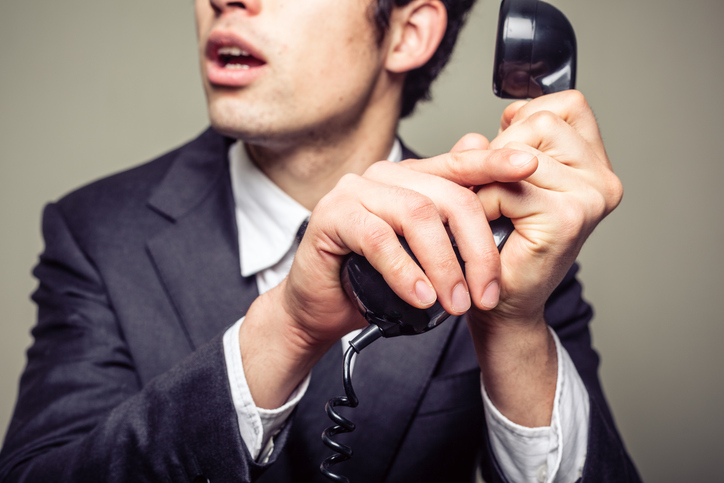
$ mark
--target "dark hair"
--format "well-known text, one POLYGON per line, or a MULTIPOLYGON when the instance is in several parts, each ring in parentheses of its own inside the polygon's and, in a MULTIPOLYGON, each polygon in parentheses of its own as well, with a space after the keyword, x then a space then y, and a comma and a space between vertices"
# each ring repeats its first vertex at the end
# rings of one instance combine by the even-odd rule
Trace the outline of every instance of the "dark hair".
MULTIPOLYGON (((447 11, 447 27, 444 35, 436 51, 427 63, 420 67, 408 72, 403 88, 401 112, 401 117, 406 117, 412 113, 418 100, 430 100, 430 85, 439 74, 450 58, 459 33, 475 0, 441 0, 447 11)), ((373 17, 381 40, 389 26, 389 21, 392 10, 395 6, 402 7, 413 0, 376 0, 373 17)))

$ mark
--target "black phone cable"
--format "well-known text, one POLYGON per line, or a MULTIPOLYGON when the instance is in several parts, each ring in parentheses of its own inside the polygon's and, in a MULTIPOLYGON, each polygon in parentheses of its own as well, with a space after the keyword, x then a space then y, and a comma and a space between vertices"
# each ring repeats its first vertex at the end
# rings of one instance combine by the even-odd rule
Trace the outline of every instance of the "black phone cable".
POLYGON ((382 331, 379 326, 371 324, 349 343, 350 347, 345 351, 343 366, 343 382, 346 395, 330 399, 325 406, 326 413, 335 424, 327 428, 322 435, 322 439, 325 445, 336 452, 324 460, 320 466, 320 471, 330 480, 342 483, 349 483, 349 479, 344 476, 334 473, 329 469, 334 465, 350 459, 352 455, 352 448, 331 439, 336 435, 354 431, 355 425, 348 419, 340 415, 334 408, 338 406, 342 406, 354 408, 358 405, 359 401, 352 386, 351 377, 351 363, 353 356, 383 335, 382 331))

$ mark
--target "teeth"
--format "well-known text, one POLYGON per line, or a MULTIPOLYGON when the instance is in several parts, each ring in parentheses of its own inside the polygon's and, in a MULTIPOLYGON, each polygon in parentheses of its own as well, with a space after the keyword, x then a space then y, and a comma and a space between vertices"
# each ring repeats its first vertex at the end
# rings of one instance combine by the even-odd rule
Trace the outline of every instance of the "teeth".
POLYGON ((224 66, 226 69, 239 70, 247 70, 250 68, 248 64, 227 64, 224 66))
POLYGON ((249 56, 250 54, 246 51, 234 46, 225 46, 218 49, 218 55, 239 56, 249 56))

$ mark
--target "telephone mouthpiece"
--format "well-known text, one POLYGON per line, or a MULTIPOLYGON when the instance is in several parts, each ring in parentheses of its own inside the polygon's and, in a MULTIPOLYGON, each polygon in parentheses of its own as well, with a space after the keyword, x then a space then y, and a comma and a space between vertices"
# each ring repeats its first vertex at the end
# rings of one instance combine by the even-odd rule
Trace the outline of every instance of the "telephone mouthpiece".
MULTIPOLYGON (((341 270, 341 282, 347 294, 370 324, 375 324, 380 328, 384 337, 421 334, 435 328, 450 316, 438 302, 425 309, 413 307, 403 300, 388 286, 383 277, 369 262, 365 257, 352 252, 346 259, 341 270)), ((513 224, 508 218, 502 217, 491 222, 490 225, 496 245, 501 251, 513 229, 513 224)), ((398 235, 399 242, 415 263, 420 264, 405 239, 398 235)), ((457 247, 453 241, 453 249, 464 274, 465 270, 464 262, 457 247)))
MULTIPOLYGON (((403 300, 389 287, 380 273, 376 271, 364 256, 353 253, 346 259, 341 272, 341 278, 342 284, 349 297, 357 304, 358 308, 369 323, 377 325, 385 337, 390 337, 419 334, 432 329, 450 316, 437 301, 432 306, 425 309, 420 309, 412 306, 403 300)), ((401 245, 415 262, 419 263, 404 237, 398 237, 401 245)), ((460 265, 464 268, 464 263, 456 247, 454 247, 460 265)))

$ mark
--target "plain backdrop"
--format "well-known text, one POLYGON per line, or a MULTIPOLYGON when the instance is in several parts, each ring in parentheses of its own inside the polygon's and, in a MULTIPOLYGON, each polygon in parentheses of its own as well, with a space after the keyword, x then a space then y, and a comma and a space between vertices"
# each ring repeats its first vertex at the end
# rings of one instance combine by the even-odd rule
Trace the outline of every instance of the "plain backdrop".
MULTIPOLYGON (((595 306, 594 343, 602 356, 601 377, 622 434, 645 481, 723 481, 721 459, 724 455, 723 318, 720 312, 724 297, 723 206, 724 70, 722 66, 724 3, 720 0, 552 0, 569 17, 577 31, 579 48, 579 89, 585 93, 598 118, 609 154, 626 190, 623 203, 594 233, 580 256, 585 295, 595 306)), ((43 205, 82 184, 149 159, 188 140, 204 129, 207 121, 197 67, 192 1, 39 0, 30 2, 0 2, 0 384, 0 432, 4 433, 15 399, 36 310, 28 299, 36 283, 29 273, 42 247, 38 224, 43 205)), ((434 99, 401 125, 400 132, 406 143, 424 155, 445 152, 463 134, 473 131, 494 137, 505 101, 493 97, 490 85, 498 0, 479 0, 450 65, 434 87, 434 99)))

